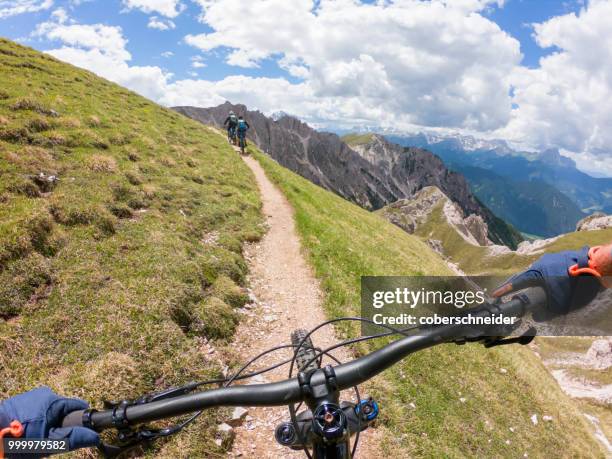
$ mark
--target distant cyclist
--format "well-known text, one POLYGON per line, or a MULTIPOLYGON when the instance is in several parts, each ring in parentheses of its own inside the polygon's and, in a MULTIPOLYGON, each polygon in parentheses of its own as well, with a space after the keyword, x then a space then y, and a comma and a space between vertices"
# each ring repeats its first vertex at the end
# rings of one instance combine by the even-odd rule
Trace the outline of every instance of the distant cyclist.
POLYGON ((238 125, 239 120, 233 111, 230 111, 228 116, 224 122, 224 126, 227 125, 228 139, 231 143, 235 143, 236 137, 236 129, 238 125))
POLYGON ((246 147, 246 135, 247 131, 250 127, 247 121, 241 116, 238 118, 237 131, 239 141, 239 145, 242 153, 244 154, 244 151, 246 147))

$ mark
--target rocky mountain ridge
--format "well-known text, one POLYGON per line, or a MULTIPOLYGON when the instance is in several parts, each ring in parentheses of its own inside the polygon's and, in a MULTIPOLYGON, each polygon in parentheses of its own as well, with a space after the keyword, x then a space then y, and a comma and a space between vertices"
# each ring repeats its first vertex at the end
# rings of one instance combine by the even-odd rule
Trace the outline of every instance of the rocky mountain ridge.
POLYGON ((446 196, 440 189, 434 186, 427 186, 418 191, 412 198, 399 200, 385 207, 379 211, 381 215, 410 234, 414 234, 420 226, 426 223, 431 213, 440 202, 443 207, 443 213, 447 221, 467 243, 477 246, 490 246, 494 244, 488 239, 488 226, 479 215, 471 214, 466 217, 460 207, 446 196))
POLYGON ((478 214, 488 226, 488 237, 496 243, 515 247, 522 239, 519 234, 496 216, 473 196, 465 179, 459 174, 449 171, 437 156, 428 151, 417 148, 406 149, 388 142, 381 136, 373 136, 371 142, 356 149, 349 146, 335 134, 316 131, 306 124, 291 116, 282 116, 276 121, 257 111, 250 111, 243 105, 234 105, 227 102, 219 106, 210 108, 178 107, 173 108, 183 114, 206 124, 221 127, 230 110, 245 116, 251 127, 247 136, 261 149, 282 165, 311 181, 369 210, 376 210, 401 199, 410 198, 418 191, 427 186, 436 186, 453 199, 466 215, 478 214))

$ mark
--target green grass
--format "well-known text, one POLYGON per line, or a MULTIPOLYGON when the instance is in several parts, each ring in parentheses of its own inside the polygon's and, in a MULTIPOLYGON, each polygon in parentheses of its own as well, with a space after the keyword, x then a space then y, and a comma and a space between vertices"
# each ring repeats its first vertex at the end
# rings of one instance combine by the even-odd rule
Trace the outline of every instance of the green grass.
MULTIPOLYGON (((477 345, 460 346, 445 345, 417 353, 375 379, 367 390, 381 401, 383 448, 388 457, 522 457, 525 452, 531 457, 603 457, 604 453, 589 434, 590 428, 573 403, 561 391, 538 359, 529 350, 516 346, 506 349, 487 350, 477 345), (532 425, 530 418, 533 413, 554 415, 555 422, 532 425)), ((375 214, 369 213, 316 186, 279 165, 267 156, 251 148, 252 152, 264 168, 269 178, 279 186, 293 206, 298 229, 307 255, 325 292, 325 307, 329 318, 360 313, 360 275, 430 275, 451 273, 442 260, 421 240, 402 231, 375 214)), ((356 329, 347 327, 340 330, 341 334, 355 334, 356 329)))
POLYGON ((368 144, 373 138, 373 134, 368 133, 364 134, 351 133, 346 135, 342 137, 342 141, 346 143, 347 145, 352 146, 356 146, 368 144))
MULTIPOLYGON (((263 232, 258 191, 251 173, 223 139, 199 124, 90 73, 8 41, 0 40, 0 235, 0 399, 45 383, 64 395, 83 397, 99 408, 103 399, 121 399, 220 374, 218 361, 201 351, 203 338, 220 340, 220 347, 231 335, 238 319, 235 310, 247 300, 240 287, 245 283, 246 265, 241 252, 242 241, 258 239, 263 232), (60 177, 55 183, 36 178, 41 173, 60 177)), ((159 442, 143 454, 151 456, 192 457, 222 453, 213 440, 218 414, 212 411, 186 432, 168 442, 159 442)))
POLYGON ((544 247, 542 253, 529 255, 520 255, 514 252, 496 256, 488 256, 489 250, 485 247, 475 246, 468 243, 461 237, 455 229, 450 226, 443 213, 443 202, 440 202, 432 211, 427 221, 417 229, 416 234, 424 239, 432 239, 441 241, 444 254, 461 269, 468 274, 475 275, 509 276, 528 266, 545 252, 555 252, 565 250, 576 250, 586 245, 590 246, 606 244, 612 241, 612 229, 569 233, 562 236, 555 241, 544 247))

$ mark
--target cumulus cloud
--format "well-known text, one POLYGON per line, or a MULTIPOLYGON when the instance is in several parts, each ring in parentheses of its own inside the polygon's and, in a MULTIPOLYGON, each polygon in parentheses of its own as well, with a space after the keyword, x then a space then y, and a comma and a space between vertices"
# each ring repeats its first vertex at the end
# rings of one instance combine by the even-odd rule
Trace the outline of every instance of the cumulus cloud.
MULTIPOLYGON (((612 106, 609 102, 612 98, 612 37, 609 32, 612 21, 612 1, 592 0, 577 14, 573 13, 556 17, 534 26, 534 38, 542 48, 552 48, 552 53, 541 59, 539 67, 535 69, 519 67, 513 73, 510 81, 514 89, 514 102, 518 106, 514 109, 508 126, 499 131, 500 135, 528 145, 557 147, 575 153, 583 153, 583 158, 579 162, 593 162, 597 157, 610 159, 612 148, 612 106)), ((607 166, 612 173, 612 163, 607 166)))
MULTIPOLYGON (((510 118, 511 108, 507 76, 520 61, 519 43, 478 12, 486 7, 504 2, 485 0, 435 0, 428 2, 413 0, 367 4, 350 0, 323 1, 299 0, 289 2, 278 0, 242 2, 238 0, 196 0, 202 7, 200 21, 211 28, 212 32, 186 36, 185 42, 205 52, 229 49, 226 58, 228 64, 243 67, 258 67, 263 59, 273 59, 292 76, 302 80, 318 103, 317 113, 332 105, 351 119, 379 125, 402 123, 489 130, 504 126, 510 118), (228 15, 226 11, 241 10, 242 15, 228 15)), ((302 111, 296 112, 307 118, 315 114, 302 111)))
POLYGON ((202 56, 192 56, 191 59, 191 66, 194 68, 202 68, 206 67, 206 65, 203 61, 203 60, 202 56))
POLYGON ((167 20, 161 19, 156 16, 151 16, 147 25, 148 29, 149 28, 155 29, 163 31, 173 29, 176 27, 175 23, 171 20, 167 20))
POLYGON ((138 9, 148 14, 157 13, 169 18, 175 18, 181 13, 184 7, 179 0, 122 0, 123 5, 128 9, 138 9))
POLYGON ((126 50, 127 41, 123 35, 121 27, 101 24, 91 24, 87 25, 75 23, 64 14, 54 15, 55 20, 42 23, 37 26, 33 36, 46 38, 48 40, 60 42, 62 47, 48 50, 48 53, 64 61, 92 71, 97 74, 119 84, 134 90, 154 100, 159 100, 163 94, 168 80, 171 76, 158 67, 152 66, 130 66, 131 54, 126 50))
POLYGON ((0 20, 17 15, 36 12, 49 9, 53 6, 53 0, 0 0, 0 20))

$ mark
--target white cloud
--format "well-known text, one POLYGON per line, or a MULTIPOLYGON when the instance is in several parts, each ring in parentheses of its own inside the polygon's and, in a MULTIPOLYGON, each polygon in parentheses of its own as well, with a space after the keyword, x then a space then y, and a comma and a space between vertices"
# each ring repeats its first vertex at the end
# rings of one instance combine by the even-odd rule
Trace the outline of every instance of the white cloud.
POLYGON ((54 10, 51 16, 52 19, 61 24, 62 24, 66 23, 69 19, 68 15, 65 9, 63 8, 59 8, 55 10, 54 10))
POLYGON ((172 51, 166 51, 161 53, 161 56, 165 58, 169 58, 175 55, 174 54, 172 51))
POLYGON ((583 153, 585 158, 610 158, 612 154, 612 106, 609 102, 612 98, 612 36, 609 31, 612 20, 612 1, 593 0, 578 14, 573 13, 553 18, 543 23, 534 25, 534 37, 539 45, 545 48, 556 47, 551 54, 541 59, 539 67, 535 69, 517 68, 511 77, 511 82, 514 88, 514 102, 519 106, 513 111, 511 121, 505 129, 500 130, 499 134, 527 145, 558 147, 576 153, 583 153))
POLYGON ((191 60, 191 65, 192 67, 197 69, 199 68, 203 68, 207 66, 204 62, 204 60, 202 56, 196 55, 198 56, 192 56, 190 60, 191 60))
POLYGON ((148 14, 157 13, 169 18, 174 18, 180 14, 183 11, 184 7, 179 0, 122 0, 124 6, 128 9, 138 9, 148 14))
MULTIPOLYGON (((301 78, 318 104, 317 113, 332 106, 340 110, 339 116, 363 123, 382 126, 416 124, 487 130, 503 127, 510 118, 511 106, 507 76, 520 61, 519 43, 477 12, 491 5, 504 3, 496 0, 433 0, 429 2, 410 0, 364 4, 351 0, 291 1, 275 0, 242 2, 238 0, 196 0, 202 7, 201 19, 213 32, 185 37, 187 43, 205 52, 229 49, 226 59, 228 64, 248 68, 257 67, 263 59, 273 59, 294 77, 301 78), (226 14, 237 9, 242 10, 240 15, 226 14)), ((305 104, 292 111, 309 119, 316 114, 304 110, 312 104, 305 104)), ((266 102, 257 108, 269 111, 266 102)))
POLYGON ((167 20, 161 19, 156 16, 151 16, 149 20, 147 27, 155 29, 164 31, 165 30, 175 29, 176 25, 172 20, 167 20))
POLYGON ((0 0, 0 19, 3 19, 14 16, 27 13, 31 13, 49 9, 53 6, 53 0, 0 0))
MULTIPOLYGON (((153 66, 130 66, 131 54, 126 50, 127 41, 124 37, 120 27, 101 24, 93 24, 87 25, 71 23, 67 24, 57 21, 50 21, 38 25, 33 35, 62 43, 62 47, 46 51, 50 54, 64 61, 89 70, 101 76, 133 90, 154 100, 158 100, 163 96, 167 82, 171 75, 164 72, 161 68, 153 66)), ((64 21, 74 22, 60 15, 54 18, 64 21)))
POLYGON ((130 61, 131 55, 125 48, 127 41, 123 36, 121 27, 115 26, 109 26, 101 24, 86 25, 78 24, 63 24, 67 20, 67 16, 61 16, 57 22, 50 21, 39 24, 33 34, 33 36, 44 37, 49 40, 61 41, 63 44, 71 46, 76 49, 97 50, 100 54, 117 61, 130 61))

